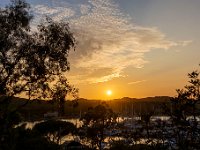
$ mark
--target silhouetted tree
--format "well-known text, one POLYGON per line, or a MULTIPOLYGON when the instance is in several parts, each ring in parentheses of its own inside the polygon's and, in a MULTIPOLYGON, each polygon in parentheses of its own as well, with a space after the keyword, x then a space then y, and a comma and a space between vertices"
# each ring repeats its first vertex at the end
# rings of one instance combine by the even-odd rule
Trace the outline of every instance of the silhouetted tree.
POLYGON ((69 50, 75 47, 75 40, 72 33, 69 30, 69 25, 63 22, 55 22, 48 17, 45 22, 42 23, 37 26, 37 31, 31 31, 30 22, 33 17, 30 13, 30 8, 29 4, 22 0, 13 0, 12 3, 5 8, 0 8, 0 78, 0 126, 1 142, 6 142, 6 138, 9 134, 10 127, 15 125, 10 125, 12 121, 8 117, 15 113, 30 101, 27 101, 22 105, 21 105, 16 108, 10 107, 10 104, 14 96, 24 93, 28 95, 29 100, 36 98, 51 98, 52 84, 49 84, 55 82, 62 74, 70 69, 68 58, 69 50))
POLYGON ((145 112, 141 112, 140 117, 141 117, 141 121, 144 123, 144 127, 146 131, 148 140, 150 137, 149 129, 151 118, 153 115, 154 111, 143 111, 145 112))
POLYGON ((69 122, 62 121, 56 120, 51 120, 43 122, 42 122, 35 125, 33 129, 34 131, 38 131, 39 133, 40 134, 45 137, 50 141, 52 141, 58 144, 60 143, 60 141, 62 138, 63 137, 69 134, 69 133, 74 134, 75 134, 76 130, 76 129, 75 125, 69 122))
POLYGON ((179 101, 177 102, 182 102, 181 105, 186 107, 182 108, 186 112, 193 115, 193 119, 196 120, 196 103, 200 101, 200 81, 199 76, 200 72, 197 70, 194 71, 188 74, 189 80, 189 85, 186 85, 184 89, 178 89, 177 92, 178 96, 173 99, 174 102, 179 101), (192 112, 188 112, 188 111, 190 107, 192 108, 192 112))
POLYGON ((187 97, 186 97, 188 100, 188 106, 189 104, 191 108, 192 106, 192 114, 195 121, 196 119, 196 103, 200 101, 200 80, 199 75, 200 73, 197 69, 196 71, 192 71, 194 72, 188 74, 188 76, 190 80, 188 81, 190 84, 185 86, 185 92, 187 97))
POLYGON ((77 89, 70 85, 66 78, 67 77, 61 76, 59 76, 59 80, 58 81, 54 86, 54 87, 52 91, 52 99, 55 103, 56 102, 59 113, 62 116, 64 114, 65 102, 66 97, 71 95, 73 98, 77 98, 78 94, 78 89, 77 89))
POLYGON ((0 14, 1 47, 0 48, 0 71, 1 75, 0 80, 0 95, 13 96, 29 89, 31 89, 31 95, 37 94, 41 94, 41 96, 45 97, 45 91, 49 86, 49 82, 55 80, 55 77, 62 74, 64 72, 69 70, 69 63, 67 58, 70 49, 74 47, 75 43, 74 38, 72 34, 69 30, 68 24, 64 23, 58 23, 54 22, 48 17, 45 22, 39 25, 38 26, 38 32, 31 32, 30 29, 29 23, 32 17, 29 13, 29 5, 23 1, 17 0, 5 9, 1 9, 0 14))
POLYGON ((197 127, 198 123, 196 119, 196 115, 200 113, 197 107, 197 103, 200 102, 200 83, 199 74, 200 72, 197 70, 188 74, 189 80, 189 85, 187 85, 182 89, 178 89, 177 92, 177 97, 173 98, 172 101, 172 114, 173 124, 175 127, 174 132, 174 136, 172 137, 176 137, 176 142, 177 146, 181 149, 184 149, 199 148, 198 144, 195 143, 200 140, 199 139, 199 130, 197 127), (188 118, 188 116, 193 116, 193 120, 191 122, 188 118))
POLYGON ((56 150, 60 149, 60 146, 57 144, 51 141, 50 141, 33 130, 29 129, 26 128, 26 124, 22 124, 22 125, 12 129, 14 134, 13 134, 11 138, 12 138, 13 143, 6 148, 7 149, 12 150, 10 149, 17 150, 37 150, 35 149, 43 150, 47 150, 45 149, 52 150, 56 150))
POLYGON ((115 122, 117 117, 115 113, 109 108, 105 105, 99 105, 93 108, 89 108, 87 112, 86 112, 82 118, 83 121, 85 126, 87 126, 87 137, 91 139, 93 143, 98 144, 96 145, 100 148, 98 149, 102 149, 102 142, 104 141, 105 137, 104 135, 105 129, 110 129, 115 122))

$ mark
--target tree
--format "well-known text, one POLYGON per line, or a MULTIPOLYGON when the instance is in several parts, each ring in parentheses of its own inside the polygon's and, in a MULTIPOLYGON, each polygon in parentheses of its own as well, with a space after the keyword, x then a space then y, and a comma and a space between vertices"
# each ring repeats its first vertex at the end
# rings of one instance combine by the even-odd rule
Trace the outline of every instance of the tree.
POLYGON ((47 150, 45 149, 52 150, 56 150, 60 149, 60 145, 57 144, 51 141, 50 141, 36 132, 35 131, 35 130, 28 129, 26 128, 26 124, 21 124, 23 125, 16 127, 18 128, 13 128, 15 134, 12 136, 14 143, 6 148, 5 149, 23 150, 37 150, 35 149, 43 150, 47 150))
POLYGON ((193 115, 194 120, 196 120, 196 103, 200 101, 200 80, 199 76, 200 72, 197 70, 194 71, 190 73, 188 73, 189 81, 188 80, 189 84, 190 85, 187 85, 183 88, 185 89, 179 89, 177 90, 178 96, 174 99, 178 101, 182 101, 186 102, 184 104, 188 107, 192 107, 192 112, 187 112, 193 115))
POLYGON ((0 10, 0 37, 0 71, 1 75, 0 80, 0 95, 10 96, 14 96, 23 92, 27 92, 31 88, 31 96, 35 96, 41 94, 40 96, 44 97, 47 96, 45 92, 49 86, 49 82, 53 82, 56 78, 58 76, 69 70, 70 68, 68 60, 68 54, 71 48, 74 48, 75 44, 75 40, 72 34, 69 30, 68 24, 61 22, 54 22, 48 17, 45 22, 38 25, 38 31, 34 32, 30 30, 30 26, 29 24, 32 16, 29 12, 30 5, 21 0, 16 0, 10 5, 3 9, 0 10))
MULTIPOLYGON (((0 8, 0 81, 0 123, 1 137, 7 136, 9 132, 9 128, 14 126, 14 124, 10 125, 11 121, 7 118, 29 102, 14 108, 10 108, 10 104, 14 96, 24 93, 28 95, 29 100, 39 98, 51 98, 52 94, 53 83, 59 81, 59 77, 63 75, 67 71, 69 71, 70 67, 68 60, 68 55, 70 50, 75 48, 75 40, 73 34, 70 32, 68 24, 63 22, 55 22, 49 18, 46 18, 46 21, 37 26, 37 31, 31 31, 30 22, 33 17, 30 13, 30 8, 29 4, 22 0, 13 0, 11 4, 4 8, 0 8)), ((7 138, 2 138, 4 143, 7 138)), ((67 82, 67 87, 70 87, 69 83, 67 82)), ((64 94, 69 94, 71 90, 70 91, 64 94)))
POLYGON ((54 86, 52 92, 52 98, 53 102, 56 102, 57 106, 58 111, 59 109, 59 114, 62 116, 64 114, 65 110, 64 111, 65 105, 64 107, 66 96, 70 94, 72 97, 77 98, 78 93, 78 89, 77 89, 70 85, 69 84, 66 78, 67 77, 61 76, 59 76, 59 80, 57 82, 54 86))
POLYGON ((141 121, 142 121, 145 123, 144 127, 146 130, 148 141, 150 138, 149 129, 151 118, 152 117, 154 112, 152 111, 148 112, 142 112, 141 117, 141 121))
POLYGON ((99 105, 93 108, 89 108, 87 112, 86 112, 82 118, 83 121, 85 126, 87 127, 87 138, 88 136, 91 140, 92 138, 92 143, 97 144, 97 146, 100 148, 98 149, 102 149, 102 142, 103 142, 105 138, 104 133, 106 128, 107 129, 111 128, 114 123, 116 123, 116 119, 117 117, 115 113, 109 108, 105 105, 99 105))
POLYGON ((50 141, 53 141, 55 143, 60 144, 60 140, 63 139, 61 138, 69 134, 70 133, 75 134, 76 130, 76 129, 75 125, 69 122, 62 121, 56 120, 50 120, 48 121, 42 122, 35 125, 33 129, 34 131, 38 131, 39 133, 50 141))
POLYGON ((176 128, 174 132, 176 139, 177 146, 181 149, 185 149, 194 148, 198 149, 199 148, 198 144, 195 143, 200 140, 198 134, 199 130, 197 127, 198 123, 196 119, 196 115, 199 114, 199 109, 198 111, 197 103, 200 102, 200 81, 199 76, 200 72, 197 70, 194 71, 188 74, 189 80, 189 85, 187 85, 182 89, 178 89, 177 91, 177 95, 176 97, 172 99, 172 107, 173 105, 172 114, 172 118, 174 122, 173 126, 174 125, 176 128), (193 120, 192 121, 188 120, 188 116, 193 116, 193 120))

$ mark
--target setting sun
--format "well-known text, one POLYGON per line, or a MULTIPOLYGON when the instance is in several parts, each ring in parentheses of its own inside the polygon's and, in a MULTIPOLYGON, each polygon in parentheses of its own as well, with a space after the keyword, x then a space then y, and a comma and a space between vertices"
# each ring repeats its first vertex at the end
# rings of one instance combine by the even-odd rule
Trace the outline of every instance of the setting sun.
POLYGON ((109 97, 110 96, 112 95, 112 91, 111 90, 107 90, 106 93, 109 97))

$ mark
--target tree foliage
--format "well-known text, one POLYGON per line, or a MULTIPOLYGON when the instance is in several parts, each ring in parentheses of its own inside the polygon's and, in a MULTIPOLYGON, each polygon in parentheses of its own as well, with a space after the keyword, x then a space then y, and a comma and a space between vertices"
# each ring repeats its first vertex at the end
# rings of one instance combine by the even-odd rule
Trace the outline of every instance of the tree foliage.
POLYGON ((30 12, 30 5, 23 0, 12 0, 10 5, 0 9, 0 84, 0 132, 3 142, 9 142, 7 137, 11 131, 16 121, 12 121, 10 116, 14 116, 19 109, 28 103, 28 101, 25 103, 15 108, 10 104, 14 96, 18 96, 22 94, 28 94, 28 100, 42 98, 51 99, 56 97, 58 99, 63 103, 64 99, 68 93, 72 93, 73 95, 77 94, 76 89, 69 84, 66 79, 61 78, 70 68, 70 64, 68 60, 68 56, 71 49, 75 49, 75 39, 69 28, 68 24, 64 22, 55 22, 51 19, 47 17, 45 21, 39 24, 36 31, 31 30, 30 22, 34 18, 30 12), (61 93, 57 91, 62 91, 61 93))
POLYGON ((16 95, 31 89, 31 95, 35 96, 40 94, 44 97, 47 95, 42 95, 44 91, 48 89, 49 83, 56 79, 56 77, 69 70, 70 68, 68 60, 68 56, 70 49, 75 47, 75 40, 72 33, 69 30, 68 24, 61 22, 55 22, 48 17, 45 22, 42 23, 37 26, 37 31, 34 32, 30 30, 30 23, 32 16, 29 12, 29 5, 25 2, 20 0, 16 0, 10 5, 5 8, 0 10, 0 53, 0 71, 1 75, 0 80, 0 95, 12 96, 16 95))
POLYGON ((199 142, 199 135, 198 122, 196 116, 200 114, 198 104, 200 101, 200 77, 199 79, 200 72, 196 70, 188 74, 189 82, 188 80, 189 85, 187 85, 182 89, 178 89, 177 92, 177 96, 172 99, 171 117, 172 117, 174 128, 177 130, 174 130, 174 135, 178 148, 183 149, 189 149, 193 148, 195 149, 199 149, 199 147, 197 143, 198 140, 199 142), (189 118, 189 116, 193 116, 193 119, 189 118))
POLYGON ((189 85, 187 85, 183 88, 185 89, 177 89, 177 95, 176 97, 172 99, 172 103, 174 107, 173 115, 174 116, 176 120, 186 120, 186 116, 188 115, 192 115, 194 118, 195 120, 195 117, 199 111, 197 109, 196 105, 200 100, 200 77, 199 79, 200 72, 197 70, 194 71, 188 74, 189 82, 188 80, 189 85))
POLYGON ((62 115, 63 115, 65 111, 64 107, 65 109, 65 102, 66 96, 70 94, 72 97, 76 99, 78 95, 78 89, 74 88, 73 86, 69 85, 69 83, 66 78, 67 77, 61 76, 59 76, 59 79, 52 89, 52 98, 53 102, 56 102, 57 106, 58 111, 59 109, 59 114, 62 115))
POLYGON ((102 142, 103 142, 105 138, 104 133, 106 129, 112 128, 112 125, 116 122, 117 116, 107 105, 102 105, 104 104, 100 105, 99 105, 93 108, 89 108, 87 112, 86 112, 82 118, 83 121, 85 126, 87 127, 87 135, 86 135, 90 140, 91 138, 92 145, 96 145, 100 148, 98 149, 102 149, 102 142))
POLYGON ((50 120, 48 121, 42 122, 35 125, 33 129, 34 130, 36 131, 41 135, 45 137, 51 141, 55 142, 55 143, 59 144, 60 141, 62 137, 63 137, 69 134, 69 133, 74 134, 75 134, 76 130, 76 129, 75 125, 69 122, 62 121, 56 120, 50 120))

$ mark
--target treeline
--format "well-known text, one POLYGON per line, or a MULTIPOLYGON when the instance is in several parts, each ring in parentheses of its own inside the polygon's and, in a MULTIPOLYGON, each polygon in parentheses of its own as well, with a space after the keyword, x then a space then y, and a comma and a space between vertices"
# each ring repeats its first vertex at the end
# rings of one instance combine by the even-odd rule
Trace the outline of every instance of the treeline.
MULTIPOLYGON (((114 112, 121 116, 139 116, 141 113, 146 112, 153 112, 154 115, 167 115, 164 109, 164 106, 170 106, 170 101, 171 97, 165 96, 158 96, 154 97, 150 97, 138 99, 125 97, 121 99, 116 99, 107 101, 99 100, 94 100, 80 99, 72 101, 66 101, 64 105, 64 111, 65 117, 79 117, 90 108, 98 105, 104 103, 110 107, 114 112)), ((34 120, 43 119, 44 114, 48 112, 52 112, 57 111, 57 105, 54 101, 48 100, 50 101, 40 100, 33 100, 30 102, 20 110, 20 112, 25 120, 34 120)), ((19 98, 15 98, 12 100, 11 107, 21 106, 24 103, 26 103, 27 99, 19 98)))
POLYGON ((71 112, 78 114, 78 113, 87 111, 88 108, 97 106, 98 105, 102 103, 106 103, 114 112, 121 116, 130 116, 130 117, 134 115, 136 116, 141 114, 143 112, 154 112, 155 115, 165 115, 165 111, 163 110, 164 106, 169 105, 170 105, 170 103, 171 97, 165 96, 157 96, 155 97, 151 97, 136 99, 138 98, 132 98, 126 97, 119 99, 108 100, 104 101, 100 100, 93 100, 79 99, 78 102, 78 107, 75 109, 74 110, 69 107, 72 105, 73 105, 73 101, 68 101, 66 104, 66 110, 68 114, 71 114, 71 112))

